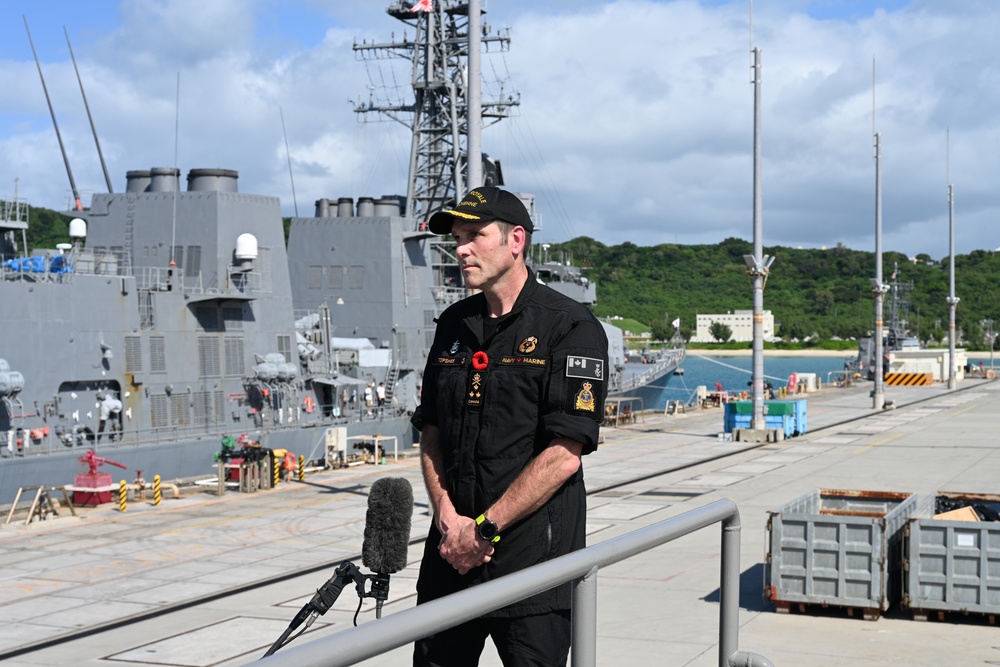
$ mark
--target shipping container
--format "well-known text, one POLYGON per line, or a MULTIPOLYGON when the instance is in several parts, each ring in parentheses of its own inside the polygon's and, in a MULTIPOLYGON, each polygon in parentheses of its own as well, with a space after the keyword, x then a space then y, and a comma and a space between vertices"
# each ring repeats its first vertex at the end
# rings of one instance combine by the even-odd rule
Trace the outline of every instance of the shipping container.
POLYGON ((780 606, 785 603, 827 606, 832 605, 862 610, 866 618, 875 618, 900 599, 902 559, 902 533, 907 519, 917 508, 917 497, 912 493, 820 489, 804 495, 769 513, 767 562, 765 566, 765 595, 780 606))
POLYGON ((983 614, 992 617, 1000 612, 1000 523, 990 511, 976 513, 975 507, 1000 507, 1000 495, 941 492, 934 498, 923 502, 914 516, 909 518, 904 531, 904 605, 912 611, 915 618, 926 620, 928 612, 954 612, 983 614), (934 518, 941 510, 962 506, 970 509, 967 519, 934 518))
MULTIPOLYGON (((780 401, 764 401, 764 409, 765 429, 778 429, 788 438, 806 433, 806 399, 780 401)), ((724 432, 731 433, 735 428, 751 428, 753 405, 752 401, 734 401, 726 404, 724 415, 724 432)))

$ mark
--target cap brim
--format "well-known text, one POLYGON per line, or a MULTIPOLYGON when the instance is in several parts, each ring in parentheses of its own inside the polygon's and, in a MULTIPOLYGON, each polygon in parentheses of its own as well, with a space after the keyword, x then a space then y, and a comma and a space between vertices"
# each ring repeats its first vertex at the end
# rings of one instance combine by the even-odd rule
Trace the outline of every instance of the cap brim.
POLYGON ((428 226, 431 232, 436 234, 443 235, 451 233, 453 223, 457 220, 468 220, 480 222, 487 222, 492 220, 492 218, 486 218, 461 211, 450 209, 446 209, 436 213, 430 218, 428 226))

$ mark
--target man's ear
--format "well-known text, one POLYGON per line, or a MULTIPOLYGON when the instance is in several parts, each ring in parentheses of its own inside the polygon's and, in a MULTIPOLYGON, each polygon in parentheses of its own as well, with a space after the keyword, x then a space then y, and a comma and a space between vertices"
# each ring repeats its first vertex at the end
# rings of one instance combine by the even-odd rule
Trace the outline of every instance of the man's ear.
POLYGON ((510 237, 508 242, 511 246, 511 252, 516 257, 524 254, 526 241, 527 237, 527 233, 523 227, 519 226, 515 226, 510 233, 510 237))

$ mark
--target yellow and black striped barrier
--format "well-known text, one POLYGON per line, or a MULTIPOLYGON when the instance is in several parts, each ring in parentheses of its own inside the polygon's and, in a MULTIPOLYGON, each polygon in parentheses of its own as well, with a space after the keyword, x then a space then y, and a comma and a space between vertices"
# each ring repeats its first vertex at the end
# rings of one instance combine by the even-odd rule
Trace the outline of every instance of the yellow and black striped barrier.
POLYGON ((161 501, 161 479, 159 475, 154 475, 153 490, 153 500, 154 506, 159 506, 161 501))
POLYGON ((298 460, 297 472, 298 476, 298 481, 303 482, 305 479, 305 458, 303 455, 299 455, 298 460))
POLYGON ((885 376, 885 384, 891 386, 929 386, 933 385, 933 373, 887 373, 885 376))
POLYGON ((121 512, 127 512, 127 485, 125 480, 121 480, 119 488, 119 504, 121 512))

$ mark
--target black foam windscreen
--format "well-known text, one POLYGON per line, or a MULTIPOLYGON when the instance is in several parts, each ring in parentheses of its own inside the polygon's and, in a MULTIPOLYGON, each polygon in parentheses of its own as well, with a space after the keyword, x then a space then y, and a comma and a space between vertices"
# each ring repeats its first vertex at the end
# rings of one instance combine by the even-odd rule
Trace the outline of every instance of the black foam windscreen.
POLYGON ((377 480, 373 483, 369 495, 362 549, 362 562, 365 567, 378 574, 392 574, 404 569, 407 563, 407 556, 414 502, 411 484, 407 479, 386 477, 377 480))

